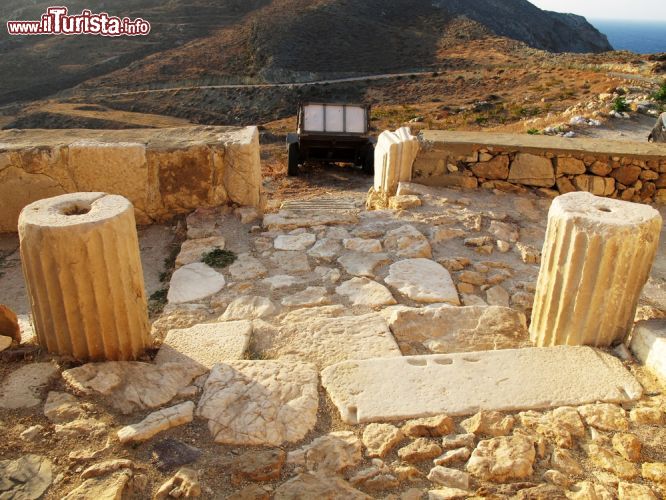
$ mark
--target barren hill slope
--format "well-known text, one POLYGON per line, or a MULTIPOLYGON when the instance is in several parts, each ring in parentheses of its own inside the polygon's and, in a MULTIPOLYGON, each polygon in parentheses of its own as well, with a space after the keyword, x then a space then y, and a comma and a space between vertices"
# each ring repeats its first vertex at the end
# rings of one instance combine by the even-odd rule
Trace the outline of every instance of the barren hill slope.
MULTIPOLYGON (((106 39, 95 37, 10 37, 5 33, 0 34, 0 105, 18 99, 38 98, 86 82, 88 87, 132 88, 148 84, 211 80, 220 81, 289 81, 319 76, 374 73, 432 67, 440 61, 441 50, 453 39, 478 38, 494 33, 522 41, 534 47, 554 51, 597 52, 611 49, 606 38, 580 17, 544 12, 525 0, 161 0, 94 0, 88 1, 74 0, 68 4, 72 13, 84 8, 132 17, 143 17, 151 22, 153 29, 149 37, 106 39)), ((51 2, 39 0, 28 3, 18 0, 5 0, 0 6, 0 19, 37 19, 51 2)))

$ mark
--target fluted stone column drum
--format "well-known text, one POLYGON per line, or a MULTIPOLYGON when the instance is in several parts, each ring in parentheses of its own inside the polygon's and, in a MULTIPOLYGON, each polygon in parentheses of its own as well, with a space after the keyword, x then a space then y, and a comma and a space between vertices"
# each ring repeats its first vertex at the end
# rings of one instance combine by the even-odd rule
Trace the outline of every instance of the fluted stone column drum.
POLYGON ((597 197, 584 191, 560 196, 554 200, 549 213, 548 224, 530 329, 532 341, 538 346, 571 345, 607 346, 626 340, 632 326, 640 294, 648 278, 657 251, 662 222, 659 212, 650 206, 597 197))
POLYGON ((74 193, 38 201, 24 208, 19 219, 20 253, 39 345, 52 353, 70 356, 80 361, 131 360, 140 356, 149 344, 149 326, 143 276, 133 206, 125 197, 101 193, 74 193))

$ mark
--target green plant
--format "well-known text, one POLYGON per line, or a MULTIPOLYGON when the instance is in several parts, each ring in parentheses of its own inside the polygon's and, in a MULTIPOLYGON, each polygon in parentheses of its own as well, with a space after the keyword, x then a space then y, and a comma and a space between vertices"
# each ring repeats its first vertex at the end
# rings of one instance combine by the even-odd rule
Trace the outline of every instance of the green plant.
POLYGON ((535 128, 531 128, 527 130, 527 134, 532 135, 541 135, 541 131, 539 129, 535 128))
POLYGON ((224 268, 234 263, 237 258, 236 254, 232 252, 227 250, 223 250, 218 248, 211 251, 203 255, 201 261, 206 264, 212 267, 217 268, 224 268))
POLYGON ((160 314, 163 310, 167 303, 168 290, 166 289, 161 289, 155 292, 149 297, 149 301, 148 310, 151 315, 160 314))
POLYGON ((625 98, 621 96, 618 96, 613 103, 613 110, 619 113, 626 112, 630 110, 630 108, 628 104, 627 103, 625 98))
POLYGON ((663 104, 666 104, 666 80, 665 80, 660 87, 652 96, 653 99, 663 104))

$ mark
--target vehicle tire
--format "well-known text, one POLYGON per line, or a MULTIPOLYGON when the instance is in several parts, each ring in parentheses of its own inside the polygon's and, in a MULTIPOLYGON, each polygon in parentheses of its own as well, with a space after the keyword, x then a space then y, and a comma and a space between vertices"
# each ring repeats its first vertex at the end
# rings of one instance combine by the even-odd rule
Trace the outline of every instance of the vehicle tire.
POLYGON ((288 145, 288 176, 298 176, 299 172, 300 148, 298 143, 292 143, 288 145))
POLYGON ((362 168, 363 173, 370 175, 374 175, 374 147, 368 147, 367 151, 366 151, 363 163, 362 168))

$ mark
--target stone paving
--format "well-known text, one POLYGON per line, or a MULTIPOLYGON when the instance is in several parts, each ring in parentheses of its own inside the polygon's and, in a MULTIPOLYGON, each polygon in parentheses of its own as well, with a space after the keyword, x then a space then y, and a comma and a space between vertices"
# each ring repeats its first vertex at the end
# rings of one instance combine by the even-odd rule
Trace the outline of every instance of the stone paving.
MULTIPOLYGON (((153 361, 88 364, 72 368, 49 363, 25 364, 1 382, 0 400, 6 409, 29 412, 46 400, 42 422, 20 431, 20 448, 42 450, 0 462, 0 496, 17 497, 27 490, 37 494, 49 487, 65 498, 91 498, 104 492, 119 497, 192 498, 384 498, 393 500, 456 498, 525 498, 619 499, 662 498, 666 492, 666 400, 663 387, 651 374, 634 363, 628 350, 596 351, 588 348, 532 349, 527 328, 534 295, 550 199, 542 195, 460 191, 410 186, 405 210, 365 211, 359 198, 356 211, 282 211, 261 217, 248 211, 200 210, 190 215, 164 311, 153 323, 152 335, 159 349, 153 361), (231 266, 215 269, 200 261, 203 253, 219 248, 238 256, 231 266), (50 443, 68 439, 69 457, 54 460, 43 446, 45 431, 50 443), (62 459, 78 471, 61 483, 62 459), (3 483, 10 474, 20 480, 3 483)), ((665 315, 666 277, 663 246, 637 316, 642 321, 665 315)))

